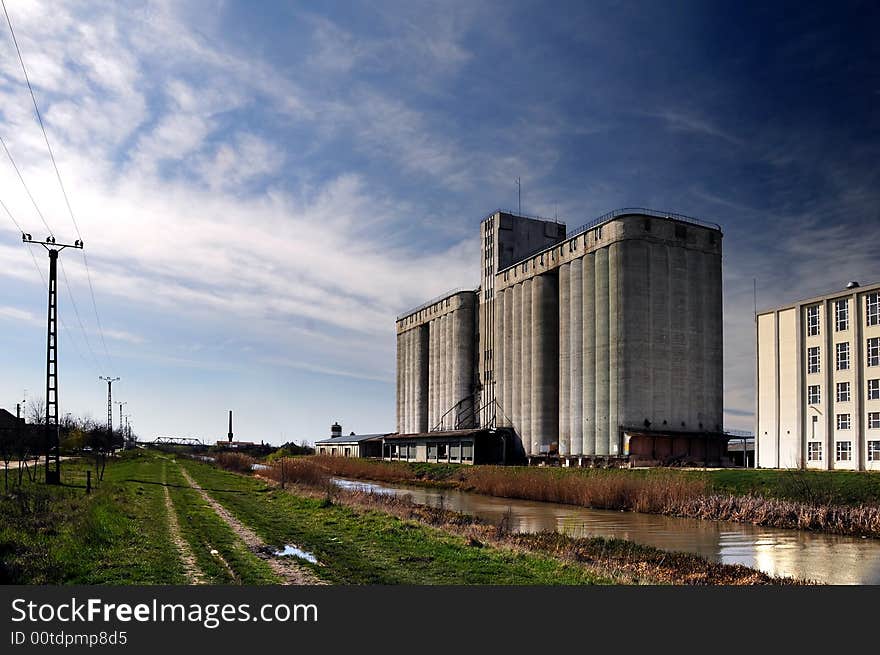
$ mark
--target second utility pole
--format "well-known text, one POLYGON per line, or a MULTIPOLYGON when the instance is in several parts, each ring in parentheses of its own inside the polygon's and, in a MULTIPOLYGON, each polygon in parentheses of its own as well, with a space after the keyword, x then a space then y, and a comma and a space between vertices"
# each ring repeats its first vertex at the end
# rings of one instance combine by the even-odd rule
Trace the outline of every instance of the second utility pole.
POLYGON ((108 448, 112 449, 113 434, 112 427, 112 383, 121 379, 119 377, 113 378, 101 376, 100 375, 99 380, 106 381, 108 388, 108 422, 107 426, 108 430, 108 448))

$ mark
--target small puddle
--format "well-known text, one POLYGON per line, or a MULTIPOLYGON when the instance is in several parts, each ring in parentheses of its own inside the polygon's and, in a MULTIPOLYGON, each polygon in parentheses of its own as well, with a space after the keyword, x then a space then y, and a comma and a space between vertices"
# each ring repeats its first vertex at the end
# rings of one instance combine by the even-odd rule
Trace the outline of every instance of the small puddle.
POLYGON ((293 556, 307 561, 314 564, 318 564, 318 561, 314 555, 297 547, 297 546, 288 544, 281 550, 273 551, 274 556, 282 557, 293 556))

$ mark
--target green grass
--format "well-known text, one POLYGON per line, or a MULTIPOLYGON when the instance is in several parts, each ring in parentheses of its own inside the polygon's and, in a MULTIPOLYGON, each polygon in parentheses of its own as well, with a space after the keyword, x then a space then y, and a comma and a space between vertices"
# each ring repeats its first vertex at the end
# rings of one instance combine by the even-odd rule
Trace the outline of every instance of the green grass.
MULTIPOLYGON (((183 570, 169 537, 165 520, 164 497, 160 483, 163 461, 152 457, 134 453, 107 466, 104 481, 88 497, 82 488, 67 486, 54 487, 25 481, 22 488, 0 497, 0 583, 51 584, 176 584, 184 582, 183 570)), ((79 485, 84 479, 88 462, 67 461, 62 464, 63 479, 79 485)))
POLYGON ((198 492, 190 487, 181 475, 177 464, 169 464, 166 471, 169 488, 177 515, 181 533, 195 556, 197 565, 204 575, 207 582, 214 584, 277 584, 279 580, 265 561, 254 555, 233 531, 202 498, 198 492), (218 556, 210 553, 215 549, 230 567, 225 566, 218 556))
POLYGON ((682 474, 703 475, 709 480, 711 489, 715 492, 736 495, 751 494, 810 503, 853 505, 880 503, 880 474, 875 472, 759 470, 726 469, 706 472, 682 472, 682 474))
POLYGON ((610 583, 614 581, 596 577, 577 565, 563 563, 550 557, 521 554, 494 548, 469 546, 466 540, 414 522, 404 521, 377 511, 363 511, 302 497, 267 487, 259 480, 220 470, 199 462, 186 461, 183 466, 205 488, 214 489, 211 494, 240 520, 249 526, 269 544, 280 545, 292 543, 314 554, 323 566, 308 565, 321 577, 335 583, 350 584, 579 584, 610 583))

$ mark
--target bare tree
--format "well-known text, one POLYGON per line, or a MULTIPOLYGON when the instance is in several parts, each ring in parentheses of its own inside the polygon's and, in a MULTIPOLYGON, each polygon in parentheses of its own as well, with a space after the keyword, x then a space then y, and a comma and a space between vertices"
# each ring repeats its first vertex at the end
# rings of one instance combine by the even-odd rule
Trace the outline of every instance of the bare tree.
POLYGON ((41 425, 45 423, 46 417, 46 404, 44 399, 39 397, 35 397, 28 400, 26 414, 32 424, 41 425))

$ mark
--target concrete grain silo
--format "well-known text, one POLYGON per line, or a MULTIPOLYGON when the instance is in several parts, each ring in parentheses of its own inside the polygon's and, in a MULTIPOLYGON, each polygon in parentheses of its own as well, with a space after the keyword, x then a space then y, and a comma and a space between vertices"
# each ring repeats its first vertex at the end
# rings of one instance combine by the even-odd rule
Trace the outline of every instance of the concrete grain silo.
POLYGON ((496 211, 480 223, 482 283, 475 291, 457 289, 398 317, 397 415, 399 433, 441 433, 470 428, 509 430, 511 437, 504 445, 507 455, 568 465, 592 465, 598 463, 666 463, 696 459, 718 459, 723 438, 722 411, 721 234, 719 226, 679 215, 640 209, 614 211, 566 235, 565 224, 496 211))

